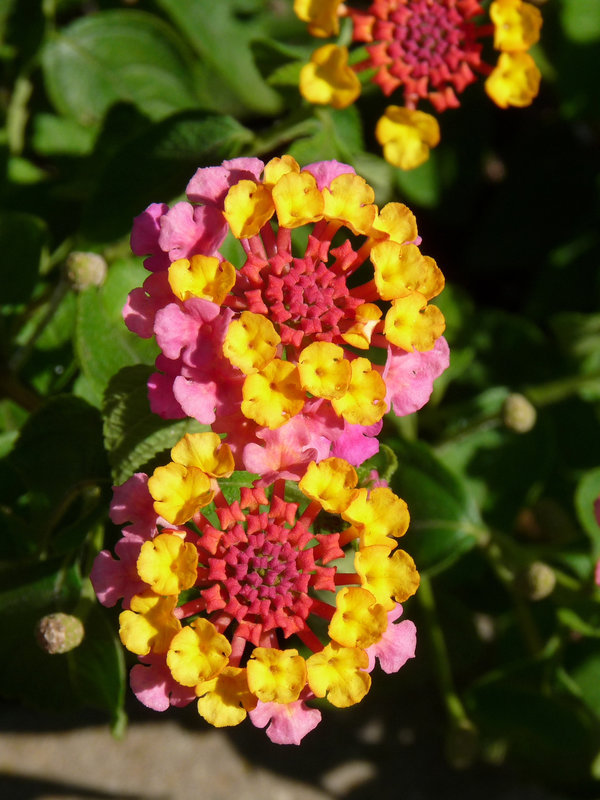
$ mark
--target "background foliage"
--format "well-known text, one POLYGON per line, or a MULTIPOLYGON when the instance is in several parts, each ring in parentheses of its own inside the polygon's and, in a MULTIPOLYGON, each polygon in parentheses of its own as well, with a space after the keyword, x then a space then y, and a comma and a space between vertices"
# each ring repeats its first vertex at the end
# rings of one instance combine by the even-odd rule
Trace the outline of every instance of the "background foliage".
POLYGON ((597 79, 600 32, 600 4, 595 0, 551 0, 543 5, 543 37, 534 54, 544 73, 541 94, 529 109, 500 111, 476 84, 463 95, 462 107, 442 115, 442 143, 425 165, 406 174, 383 162, 371 128, 386 103, 368 86, 356 105, 342 111, 310 107, 299 100, 298 71, 315 46, 285 0, 123 0, 0 0, 1 211, 0 460, 0 684, 4 697, 51 710, 89 706, 105 711, 117 732, 124 727, 125 663, 113 614, 96 603, 87 576, 95 554, 117 536, 107 517, 111 485, 158 459, 194 422, 167 423, 149 414, 144 385, 156 346, 127 332, 120 315, 127 292, 142 281, 143 269, 127 247, 132 218, 151 202, 177 199, 196 168, 242 154, 273 155, 289 152, 302 163, 334 158, 350 163, 375 187, 378 204, 398 198, 416 212, 425 253, 436 257, 450 284, 439 300, 447 319, 452 361, 429 404, 416 418, 388 420, 382 440, 398 460, 393 487, 410 505, 413 522, 405 543, 425 577, 416 598, 407 608, 421 630, 417 662, 396 679, 395 693, 421 691, 444 721, 448 758, 457 765, 505 759, 540 779, 581 793, 598 791, 600 778, 600 592, 593 583, 600 538, 592 504, 600 492, 600 236, 598 224, 600 85, 597 79), (32 631, 38 618, 55 609, 75 613, 86 622, 84 643, 68 654, 50 656, 37 646, 32 631), (72 251, 99 252, 109 264, 104 285, 81 288, 69 276, 65 263, 72 251), (507 398, 516 392, 527 399, 536 421, 525 432, 507 418, 507 398))

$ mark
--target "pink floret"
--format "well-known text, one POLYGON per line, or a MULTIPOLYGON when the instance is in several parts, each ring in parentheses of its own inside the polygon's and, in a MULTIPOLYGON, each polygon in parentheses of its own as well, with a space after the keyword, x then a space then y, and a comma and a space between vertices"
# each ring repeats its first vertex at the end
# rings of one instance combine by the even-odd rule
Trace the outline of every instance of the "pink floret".
POLYGON ((411 658, 415 657, 416 643, 416 627, 412 621, 406 620, 396 624, 391 624, 402 615, 403 609, 399 603, 394 609, 388 613, 388 625, 386 630, 379 641, 367 648, 369 659, 368 672, 373 670, 377 658, 383 671, 389 674, 396 672, 411 658))
POLYGON ((388 357, 383 375, 387 388, 386 402, 392 406, 394 413, 398 416, 405 416, 418 410, 426 404, 432 392, 434 380, 442 374, 449 365, 449 347, 444 337, 439 337, 432 350, 424 352, 415 351, 408 352, 394 346, 388 347, 388 357))
POLYGON ((115 560, 107 550, 101 551, 97 556, 90 574, 90 579, 95 592, 101 604, 107 607, 113 607, 119 599, 123 598, 123 606, 128 609, 133 596, 148 589, 147 584, 140 580, 136 567, 141 547, 145 539, 134 534, 125 534, 116 544, 115 551, 119 558, 115 560))
POLYGON ((306 734, 315 729, 321 720, 321 712, 317 709, 309 708, 301 698, 300 700, 287 704, 282 704, 273 702, 265 703, 259 701, 257 707, 249 713, 250 720, 256 727, 263 728, 267 725, 266 732, 269 739, 276 744, 292 744, 299 745, 306 734))
POLYGON ((304 167, 302 171, 306 171, 310 173, 315 177, 320 192, 324 187, 328 187, 335 178, 343 174, 355 174, 355 170, 352 166, 333 160, 328 161, 316 162, 304 167))
POLYGON ((221 166, 199 168, 189 182, 186 189, 187 196, 190 201, 215 206, 219 209, 223 208, 224 199, 231 186, 242 180, 251 180, 258 183, 265 164, 258 158, 237 158, 224 161, 221 166))
POLYGON ((178 707, 186 706, 195 699, 194 688, 182 686, 174 680, 165 662, 164 655, 150 655, 139 658, 142 663, 133 667, 130 674, 130 685, 138 700, 144 705, 156 711, 165 711, 172 705, 178 707))
POLYGON ((308 465, 312 461, 318 462, 330 455, 331 441, 324 436, 311 430, 310 422, 300 413, 287 423, 276 430, 262 429, 257 432, 256 436, 264 442, 264 446, 250 443, 245 446, 243 452, 244 465, 247 470, 260 475, 261 479, 258 485, 268 486, 278 478, 289 480, 300 480, 304 474, 308 465))

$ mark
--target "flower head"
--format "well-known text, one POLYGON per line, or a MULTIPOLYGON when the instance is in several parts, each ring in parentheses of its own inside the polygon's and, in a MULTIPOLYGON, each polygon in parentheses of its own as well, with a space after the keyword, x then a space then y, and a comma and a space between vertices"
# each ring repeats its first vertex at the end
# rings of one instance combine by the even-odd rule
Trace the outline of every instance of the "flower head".
MULTIPOLYGON (((500 107, 528 105, 537 94, 539 86, 539 72, 527 50, 538 41, 542 22, 540 10, 525 0, 494 0, 489 9, 491 24, 486 20, 483 6, 476 0, 374 0, 366 10, 355 9, 350 2, 337 9, 337 14, 351 17, 354 42, 366 44, 367 57, 352 66, 356 72, 372 70, 371 79, 386 96, 399 95, 396 104, 387 109, 377 126, 377 140, 383 145, 385 159, 402 169, 413 169, 428 159, 430 149, 439 143, 439 132, 434 118, 422 111, 416 112, 417 105, 427 102, 438 112, 459 107, 459 95, 481 75, 492 75, 486 82, 486 92, 500 107), (483 59, 483 40, 492 38, 494 47, 502 53, 495 70, 483 59)), ((330 104, 337 108, 349 105, 359 96, 361 86, 357 83, 354 91, 341 91, 342 85, 348 89, 350 85, 347 49, 331 44, 318 49, 301 72, 300 92, 309 102, 330 104)), ((296 1, 295 8, 297 15, 308 23, 309 32, 316 36, 338 35, 333 19, 337 5, 296 1)))
MULTIPOLYGON (((345 707, 359 702, 369 690, 373 657, 378 656, 388 671, 408 659, 410 647, 388 624, 398 606, 416 591, 420 579, 411 557, 396 545, 410 523, 406 504, 386 487, 362 488, 353 467, 340 458, 328 458, 310 464, 300 481, 287 482, 297 501, 286 500, 286 481, 278 477, 268 494, 256 485, 240 489, 239 499, 227 502, 215 477, 211 504, 194 491, 174 493, 170 500, 174 517, 188 520, 177 529, 149 518, 139 499, 139 483, 132 484, 138 496, 129 511, 133 525, 146 526, 146 535, 137 535, 135 572, 114 575, 118 585, 111 594, 104 584, 101 601, 120 592, 131 597, 119 618, 122 644, 141 658, 131 675, 132 687, 142 702, 161 711, 171 704, 182 705, 197 697, 199 714, 216 727, 236 725, 249 715, 275 742, 296 743, 320 721, 320 712, 305 705, 312 697, 326 697, 334 706, 345 707), (324 511, 328 514, 326 530, 321 527, 324 511)), ((174 463, 191 470, 201 451, 204 470, 213 457, 206 459, 208 441, 190 442, 189 437, 173 447, 174 463)), ((162 486, 151 479, 144 484, 148 503, 162 511, 162 486)), ((227 446, 222 444, 221 461, 225 461, 227 446)))
MULTIPOLYGON (((152 274, 141 291, 135 289, 126 310, 126 321, 136 331, 153 332, 162 351, 149 390, 152 409, 164 416, 191 416, 207 425, 223 425, 237 467, 260 463, 259 447, 265 451, 261 461, 295 474, 313 457, 346 452, 359 462, 372 453, 360 439, 372 436, 388 407, 387 397, 411 396, 411 385, 393 386, 396 370, 380 364, 404 359, 430 360, 427 354, 438 346, 445 324, 440 310, 430 302, 443 290, 444 277, 433 259, 421 254, 415 216, 400 202, 377 208, 372 188, 348 165, 335 161, 315 163, 302 169, 292 157, 284 156, 264 164, 255 158, 225 162, 222 168, 200 168, 188 185, 188 197, 219 217, 217 228, 239 240, 244 257, 235 267, 214 249, 203 250, 206 237, 199 233, 197 247, 152 274), (305 227, 306 247, 299 249, 294 231, 305 227), (367 356, 378 348, 383 352, 378 365, 367 356), (303 424, 290 429, 285 428, 300 418, 303 424)), ((210 502, 210 488, 191 467, 184 468, 176 459, 159 474, 165 496, 159 512, 175 525, 183 521, 169 510, 169 498, 182 491, 210 502)), ((162 206, 162 217, 150 210, 142 228, 161 226, 171 213, 162 206)), ((156 249, 162 235, 133 237, 156 249)), ((436 360, 440 372, 448 365, 436 360)), ((170 241, 176 233, 169 222, 170 241)))

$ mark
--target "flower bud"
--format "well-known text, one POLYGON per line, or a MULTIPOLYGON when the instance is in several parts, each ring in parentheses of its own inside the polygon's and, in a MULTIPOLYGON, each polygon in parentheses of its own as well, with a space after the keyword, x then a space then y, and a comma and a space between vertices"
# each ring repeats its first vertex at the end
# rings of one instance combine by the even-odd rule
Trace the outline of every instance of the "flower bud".
POLYGON ((65 653, 71 651, 81 644, 84 636, 84 626, 79 618, 65 613, 57 612, 43 617, 36 625, 35 633, 38 644, 45 651, 50 654, 65 653))
POLYGON ((523 571, 518 574, 515 579, 515 585, 518 591, 529 600, 534 601, 539 601, 549 596, 554 589, 556 582, 556 578, 554 573, 550 566, 542 562, 533 562, 523 571))
POLYGON ((502 415, 504 424, 508 429, 518 433, 527 433, 534 427, 537 415, 535 407, 531 403, 523 394, 513 393, 506 398, 503 408, 502 415))
POLYGON ((107 272, 107 264, 104 258, 98 253, 74 251, 67 257, 66 264, 66 269, 68 278, 74 290, 79 292, 93 286, 99 287, 104 283, 107 272))

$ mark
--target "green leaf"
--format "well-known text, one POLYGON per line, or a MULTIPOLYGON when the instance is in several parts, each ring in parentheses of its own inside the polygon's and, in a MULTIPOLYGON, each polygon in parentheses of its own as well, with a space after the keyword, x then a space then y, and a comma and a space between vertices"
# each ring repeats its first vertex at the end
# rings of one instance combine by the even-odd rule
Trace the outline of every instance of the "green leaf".
POLYGON ((574 41, 581 43, 593 42, 600 38, 600 4, 595 0, 561 0, 561 15, 564 31, 567 37, 574 41))
POLYGON ((168 461, 168 452, 185 434, 209 430, 209 426, 203 425, 192 419, 173 421, 164 420, 150 411, 147 394, 147 382, 152 370, 144 364, 121 369, 109 383, 103 408, 104 422, 104 439, 115 483, 121 484, 137 471, 152 473, 156 456, 167 453, 162 463, 168 461))
POLYGON ((60 396, 50 400, 25 423, 10 458, 26 487, 32 491, 43 493, 51 503, 61 501, 78 486, 88 483, 106 483, 109 478, 108 466, 103 448, 101 419, 97 410, 78 398, 67 396, 60 396))
POLYGON ((6 269, 10 269, 10 280, 4 280, 2 288, 2 305, 10 305, 23 303, 29 300, 38 276, 40 260, 46 243, 47 233, 44 222, 31 214, 7 211, 0 214, 0 250, 6 269))
POLYGON ((595 510, 595 503, 600 497, 600 467, 589 471, 582 477, 577 486, 575 494, 575 506, 578 518, 580 523, 593 542, 596 556, 600 556, 600 526, 597 520, 595 510))
POLYGON ((197 52, 203 64, 207 65, 212 74, 211 85, 214 96, 219 98, 219 109, 235 114, 244 109, 263 114, 275 114, 281 109, 281 101, 278 95, 263 79, 255 63, 250 44, 256 33, 250 20, 239 21, 230 2, 214 2, 210 0, 158 0, 158 4, 170 17, 197 52))
POLYGON ((112 376, 124 366, 141 363, 152 364, 158 351, 155 341, 143 339, 127 330, 122 318, 122 310, 129 292, 141 284, 147 274, 137 259, 121 259, 113 263, 109 269, 106 281, 102 287, 88 289, 79 295, 75 341, 77 354, 81 369, 94 395, 94 403, 100 407, 104 392, 112 376))
POLYGON ((505 740, 509 749, 509 756, 547 780, 551 777, 562 782, 586 779, 589 775, 591 763, 597 753, 599 742, 598 730, 577 703, 555 695, 542 694, 537 686, 521 685, 517 676, 510 674, 478 686, 469 692, 467 703, 482 734, 492 738, 505 740))
POLYGON ((59 562, 52 561, 29 566, 19 565, 18 570, 13 563, 0 572, 0 624, 2 631, 2 657, 0 661, 0 692, 5 697, 21 700, 44 709, 59 711, 79 706, 75 698, 66 667, 66 655, 45 653, 38 645, 35 639, 35 625, 44 615, 58 611, 71 612, 76 604, 80 590, 80 582, 74 569, 63 571, 59 562))
POLYGON ((106 612, 95 603, 90 601, 88 610, 83 615, 85 634, 82 644, 67 654, 67 660, 70 679, 81 705, 95 708, 108 712, 111 717, 113 727, 118 730, 122 727, 124 720, 124 705, 126 690, 126 669, 123 648, 117 635, 114 620, 109 618, 106 612))
POLYGON ((402 545, 414 558, 419 569, 437 571, 443 569, 475 545, 482 528, 479 512, 464 483, 441 463, 426 444, 396 439, 388 443, 398 459, 398 467, 392 479, 392 487, 395 493, 407 502, 411 518, 409 530, 402 541, 402 545))
POLYGON ((166 201, 181 194, 198 167, 216 165, 225 159, 235 157, 253 138, 252 134, 233 118, 205 112, 184 112, 154 125, 119 148, 105 166, 85 211, 84 220, 85 233, 91 239, 109 241, 130 231, 132 219, 151 203, 160 200, 166 201))
POLYGON ((153 119, 159 119, 179 110, 198 106, 199 100, 195 90, 192 68, 181 41, 167 24, 155 16, 144 12, 129 9, 103 11, 77 19, 70 25, 54 34, 42 51, 42 63, 47 91, 54 106, 62 114, 73 117, 82 125, 98 124, 109 107, 120 101, 131 102, 153 119))
POLYGON ((392 449, 381 442, 378 453, 371 457, 356 468, 360 485, 367 484, 370 480, 370 475, 372 471, 376 471, 380 479, 390 482, 394 474, 398 467, 398 460, 396 455, 392 449))
POLYGON ((364 145, 361 119, 357 109, 353 106, 344 109, 338 110, 326 108, 317 110, 315 117, 316 133, 311 136, 299 139, 288 148, 288 152, 302 165, 321 160, 337 159, 348 163, 352 163, 354 155, 362 150, 364 145))
POLYGON ((402 198, 408 202, 417 204, 425 208, 433 208, 438 205, 441 194, 441 181, 437 155, 434 151, 425 163, 413 170, 405 171, 398 169, 396 177, 398 187, 402 198))
POLYGON ((48 156, 59 155, 72 155, 77 156, 86 155, 92 152, 95 139, 95 128, 83 126, 71 117, 61 117, 46 113, 39 113, 33 119, 32 146, 37 153, 48 156))

